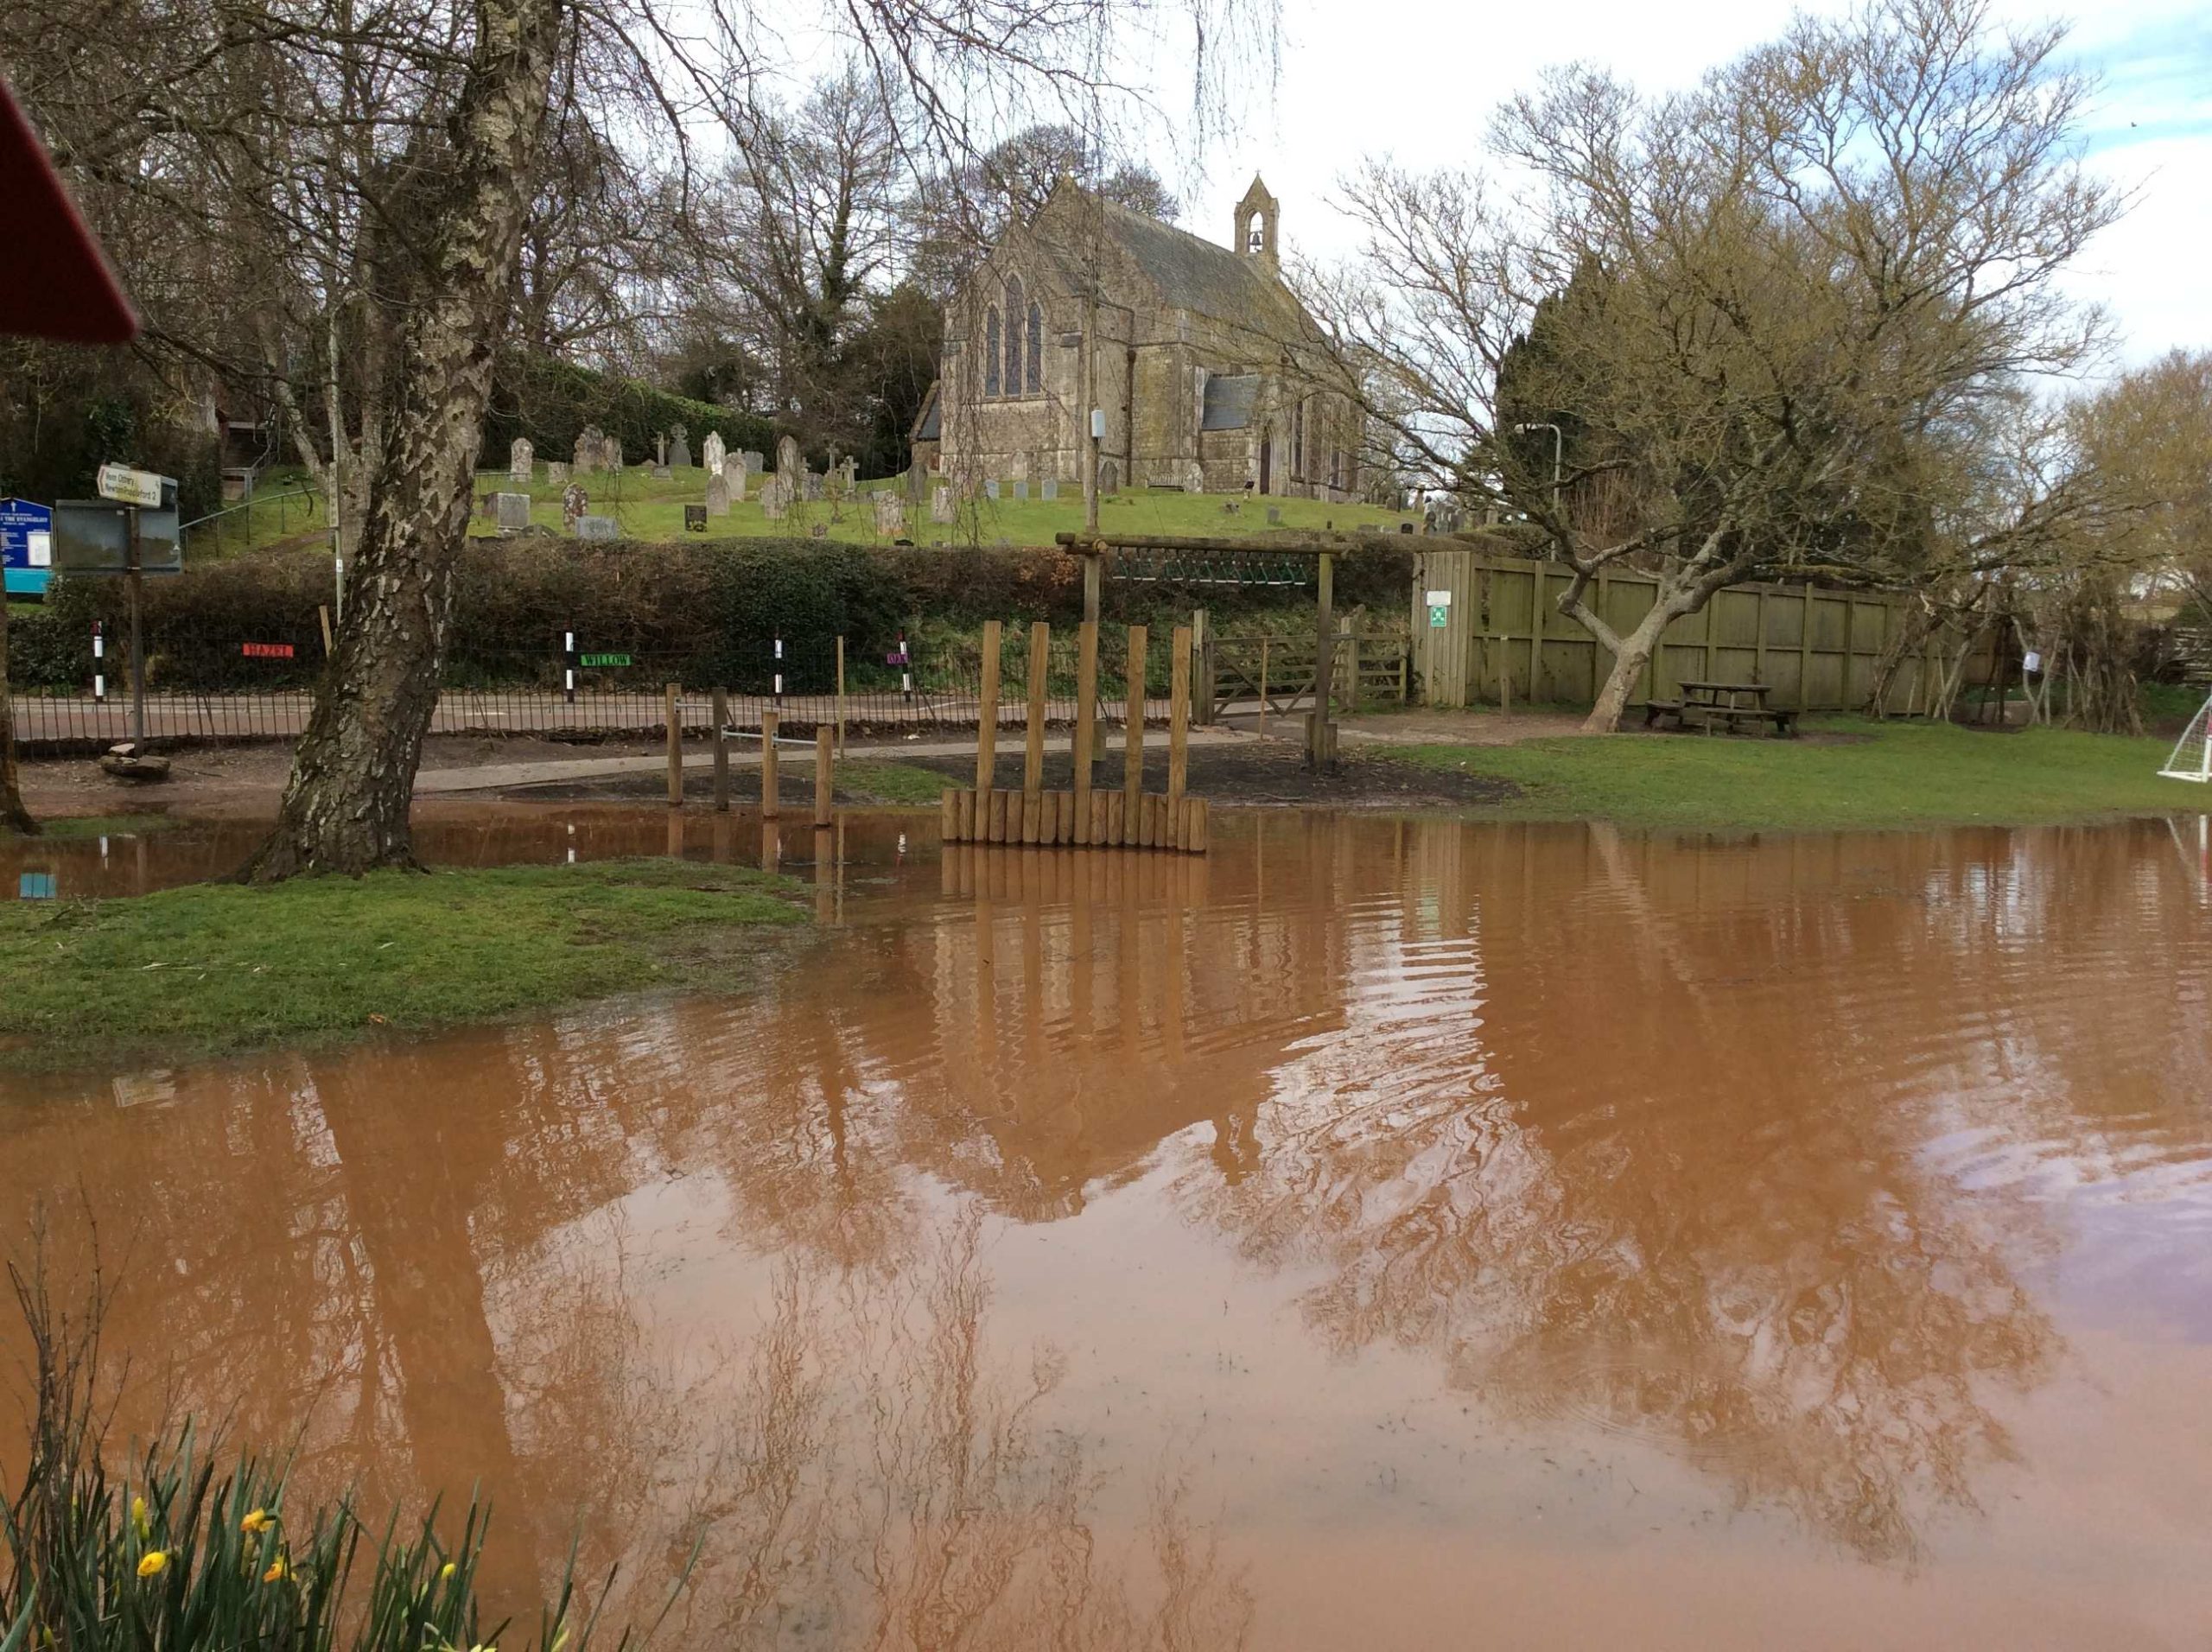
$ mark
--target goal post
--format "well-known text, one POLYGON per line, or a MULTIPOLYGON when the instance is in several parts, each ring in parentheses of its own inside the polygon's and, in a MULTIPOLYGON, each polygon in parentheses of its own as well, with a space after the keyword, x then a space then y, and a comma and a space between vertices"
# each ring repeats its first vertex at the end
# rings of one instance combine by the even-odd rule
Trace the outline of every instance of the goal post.
POLYGON ((2190 721, 2160 772, 2163 777, 2199 783, 2212 783, 2212 697, 2209 697, 2190 721))

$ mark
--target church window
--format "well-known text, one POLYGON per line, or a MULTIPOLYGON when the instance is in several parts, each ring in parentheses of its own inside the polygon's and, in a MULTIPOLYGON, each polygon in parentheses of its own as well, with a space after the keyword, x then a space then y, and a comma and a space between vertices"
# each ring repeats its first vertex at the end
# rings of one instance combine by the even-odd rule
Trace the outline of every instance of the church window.
POLYGON ((990 308, 987 313, 985 329, 985 361, 983 393, 988 397, 1001 394, 1001 317, 997 308, 990 308))
POLYGON ((1017 276, 1008 278, 1005 291, 1005 302, 1008 321, 1005 345, 1005 393, 1014 397, 1021 394, 1024 382, 1022 337, 1025 310, 1022 283, 1017 276))
POLYGON ((1032 302, 1027 314, 1026 391, 1032 395, 1041 391, 1041 361, 1043 351, 1043 317, 1040 305, 1032 302))

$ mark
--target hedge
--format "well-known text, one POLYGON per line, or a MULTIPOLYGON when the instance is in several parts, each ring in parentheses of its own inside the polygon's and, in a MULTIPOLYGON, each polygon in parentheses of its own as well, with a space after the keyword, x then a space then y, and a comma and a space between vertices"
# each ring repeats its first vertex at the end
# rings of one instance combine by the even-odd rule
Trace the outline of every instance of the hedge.
MULTIPOLYGON (((1058 550, 862 546, 763 539, 585 545, 545 537, 466 541, 456 572, 448 683, 484 686, 537 681, 558 666, 563 633, 576 632, 581 649, 628 653, 677 681, 741 686, 755 676, 773 638, 824 658, 834 638, 845 637, 855 659, 875 658, 921 621, 970 628, 988 618, 1071 625, 1082 618, 1081 559, 1058 550)), ((146 585, 149 684, 202 692, 308 684, 321 666, 321 606, 331 602, 332 564, 321 551, 267 552, 213 563, 146 585), (244 643, 291 645, 289 662, 243 655, 244 643)), ((95 620, 105 625, 111 660, 119 659, 128 610, 122 581, 61 578, 40 612, 17 614, 12 627, 14 681, 24 689, 80 689, 91 672, 90 639, 95 620)), ((1202 606, 1221 620, 1280 612, 1293 628, 1312 615, 1311 587, 1233 587, 1108 580, 1102 610, 1109 621, 1164 625, 1202 606)), ((1402 612, 1413 567, 1409 552, 1385 542, 1338 556, 1337 604, 1402 612)))
POLYGON ((482 464, 493 470, 505 467, 514 438, 528 436, 540 461, 570 460, 577 436, 587 425, 596 424, 605 435, 620 439, 626 461, 635 465, 653 456, 656 435, 681 423, 696 462, 706 434, 717 429, 733 454, 750 448, 772 458, 778 431, 767 418, 664 392, 639 380, 617 378, 556 359, 513 356, 503 358, 486 421, 482 464))

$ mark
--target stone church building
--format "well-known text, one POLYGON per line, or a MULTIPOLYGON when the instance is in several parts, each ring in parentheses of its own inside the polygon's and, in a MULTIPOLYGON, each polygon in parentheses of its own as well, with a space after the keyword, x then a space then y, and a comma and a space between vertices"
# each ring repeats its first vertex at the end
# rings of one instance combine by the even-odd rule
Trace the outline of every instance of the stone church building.
POLYGON ((1065 179, 1028 223, 1013 226, 949 305, 940 372, 913 429, 916 455, 928 468, 959 483, 1052 480, 1081 489, 1088 408, 1104 410, 1101 485, 1347 500, 1358 493, 1362 423, 1350 399, 1321 388, 1300 364, 1311 359, 1313 325, 1278 273, 1279 206, 1257 177, 1236 210, 1236 236, 1226 247, 1103 200, 1065 179))

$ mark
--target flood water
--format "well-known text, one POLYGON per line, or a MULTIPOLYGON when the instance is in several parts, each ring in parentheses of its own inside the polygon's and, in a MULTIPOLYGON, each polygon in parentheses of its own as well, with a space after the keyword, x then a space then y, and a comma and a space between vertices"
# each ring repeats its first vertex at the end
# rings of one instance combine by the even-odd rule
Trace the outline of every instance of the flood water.
MULTIPOLYGON (((1218 818, 1209 857, 963 848, 940 855, 927 817, 856 816, 830 866, 800 825, 778 840, 828 924, 766 983, 728 997, 608 1007, 433 1039, 166 1071, 0 1083, 0 1211, 15 1232, 40 1200, 70 1234, 92 1212, 118 1293, 109 1337, 133 1358, 125 1424, 144 1426, 166 1398, 299 1458, 301 1481, 409 1500, 483 1484, 499 1505, 491 1586, 519 1604, 578 1537, 589 1566, 622 1561, 635 1614, 704 1537, 667 1643, 690 1647, 2202 1647, 2212 1636, 2212 891, 2196 823, 1722 841, 1614 830, 1270 812, 1218 818)), ((759 855, 759 823, 628 810, 506 810, 433 820, 433 858, 759 855)), ((55 891, 132 888, 219 868, 251 841, 244 829, 37 851, 55 891)))

